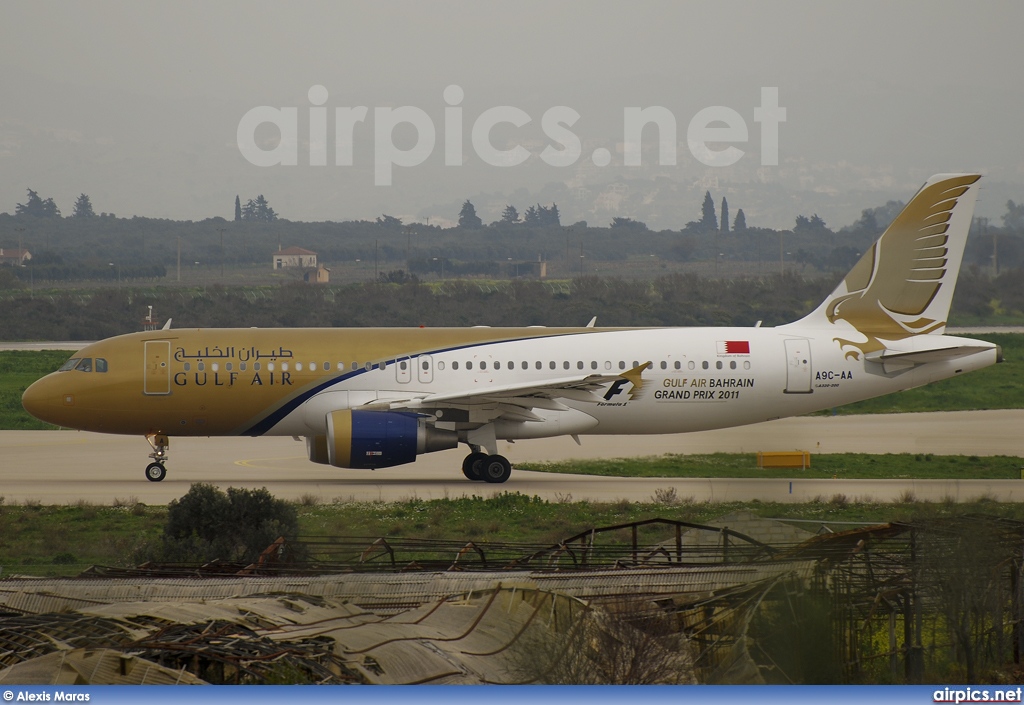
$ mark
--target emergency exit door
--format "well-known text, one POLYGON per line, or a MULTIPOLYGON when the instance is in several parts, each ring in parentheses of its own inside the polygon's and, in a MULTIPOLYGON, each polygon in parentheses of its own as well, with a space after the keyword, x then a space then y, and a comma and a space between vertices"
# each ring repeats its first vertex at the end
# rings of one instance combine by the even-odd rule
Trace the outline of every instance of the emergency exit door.
POLYGON ((144 395, 170 395, 171 372, 170 367, 170 341, 145 341, 145 360, 144 395))
POLYGON ((812 367, 810 341, 806 339, 785 339, 785 346, 787 365, 787 373, 785 393, 799 394, 812 392, 812 367))

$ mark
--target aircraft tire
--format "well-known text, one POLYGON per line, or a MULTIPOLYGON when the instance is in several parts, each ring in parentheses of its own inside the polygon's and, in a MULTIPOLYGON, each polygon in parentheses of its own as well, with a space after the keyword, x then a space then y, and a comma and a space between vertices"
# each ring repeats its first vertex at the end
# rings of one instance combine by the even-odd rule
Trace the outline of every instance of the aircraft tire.
POLYGON ((503 483, 508 480, 511 474, 511 464, 504 456, 498 455, 490 455, 482 465, 483 474, 483 478, 486 482, 496 484, 503 483))
POLYGON ((160 482, 166 477, 166 469, 163 464, 155 462, 148 465, 145 470, 146 479, 152 482, 160 482))
POLYGON ((489 457, 486 453, 480 452, 473 452, 466 456, 463 462, 462 471, 465 477, 472 481, 480 481, 484 479, 483 472, 483 464, 489 457))

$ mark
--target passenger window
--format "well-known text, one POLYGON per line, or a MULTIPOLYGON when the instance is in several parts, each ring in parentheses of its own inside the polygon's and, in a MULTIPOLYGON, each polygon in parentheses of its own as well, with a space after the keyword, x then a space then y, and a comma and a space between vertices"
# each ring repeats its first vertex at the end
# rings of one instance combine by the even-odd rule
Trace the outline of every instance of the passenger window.
POLYGON ((408 365, 407 361, 403 360, 399 363, 399 367, 401 371, 405 371, 408 369, 408 365))
POLYGON ((535 367, 537 370, 541 370, 543 367, 542 362, 540 361, 536 361, 535 363, 535 367))
POLYGON ((702 364, 702 369, 706 369, 705 370, 709 369, 709 362, 707 361, 703 361, 702 364))
POLYGON ((514 363, 513 361, 509 361, 507 364, 507 368, 510 370, 513 370, 514 368, 514 363))
POLYGON ((323 371, 327 372, 330 371, 330 363, 328 362, 324 362, 323 365, 323 371))
POLYGON ((578 361, 577 364, 577 369, 581 370, 584 369, 584 364, 582 361, 578 361))
POLYGON ((749 370, 751 366, 750 362, 748 361, 744 361, 743 366, 745 370, 749 370))
POLYGON ((563 369, 568 370, 570 367, 570 363, 567 361, 563 361, 563 369))
POLYGON ((106 373, 108 370, 108 364, 106 359, 102 358, 96 358, 95 362, 95 366, 96 372, 102 373, 106 373))
POLYGON ((736 361, 730 361, 730 369, 731 369, 735 370, 737 367, 737 365, 736 361))
POLYGON ((239 362, 239 367, 241 371, 246 371, 247 367, 247 363, 245 362, 239 362))
POLYGON ((521 365, 523 370, 527 370, 529 366, 527 361, 523 361, 521 365))
POLYGON ((481 361, 479 365, 480 369, 482 370, 486 370, 487 368, 487 362, 485 361, 481 361))
POLYGON ((468 370, 472 370, 473 368, 473 362, 471 361, 467 361, 466 364, 466 369, 468 370))
POLYGON ((253 370, 257 372, 261 370, 261 363, 256 361, 253 365, 253 370))
POLYGON ((722 370, 721 369, 723 368, 723 364, 722 361, 717 361, 716 364, 716 369, 722 370))
POLYGON ((458 370, 459 368, 459 364, 457 361, 453 361, 452 364, 452 369, 454 370, 458 370))
POLYGON ((185 364, 184 362, 184 371, 188 373, 191 369, 191 363, 186 362, 185 364))
POLYGON ((623 361, 619 361, 618 365, 620 370, 624 370, 625 368, 625 362, 623 361))
POLYGON ((445 365, 444 361, 438 361, 436 366, 438 370, 442 371, 445 369, 445 365))
POLYGON ((695 362, 691 360, 692 361, 688 361, 688 365, 687 365, 689 370, 694 370, 695 368, 695 362))
POLYGON ((68 371, 74 369, 80 360, 80 358, 69 358, 57 371, 68 371))
POLYGON ((663 370, 666 370, 668 366, 666 361, 662 361, 660 364, 660 368, 663 370))
POLYGON ((591 364, 591 369, 593 370, 597 370, 598 368, 598 364, 596 361, 592 361, 591 364))
POLYGON ((556 369, 556 365, 555 361, 549 361, 549 369, 554 370, 556 369))
POLYGON ((82 358, 75 368, 76 370, 84 372, 92 372, 92 358, 82 358))

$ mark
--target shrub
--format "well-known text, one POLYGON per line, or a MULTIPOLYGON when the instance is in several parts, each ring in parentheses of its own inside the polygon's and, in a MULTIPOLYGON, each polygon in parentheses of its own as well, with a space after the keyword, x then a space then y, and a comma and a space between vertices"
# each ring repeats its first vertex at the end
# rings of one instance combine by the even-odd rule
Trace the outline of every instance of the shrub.
POLYGON ((282 536, 295 536, 298 528, 297 511, 293 505, 275 498, 264 488, 256 490, 229 488, 226 494, 212 485, 196 482, 185 496, 170 503, 163 538, 163 560, 180 561, 209 561, 217 558, 234 561, 251 562, 276 539, 282 536))

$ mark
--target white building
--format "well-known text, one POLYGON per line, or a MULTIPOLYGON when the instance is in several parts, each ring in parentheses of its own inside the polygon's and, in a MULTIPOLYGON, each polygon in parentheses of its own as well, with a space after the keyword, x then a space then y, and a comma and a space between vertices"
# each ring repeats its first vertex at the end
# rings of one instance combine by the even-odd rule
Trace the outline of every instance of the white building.
POLYGON ((317 253, 298 247, 290 247, 277 251, 273 256, 273 269, 277 270, 290 267, 307 268, 317 268, 317 253))

